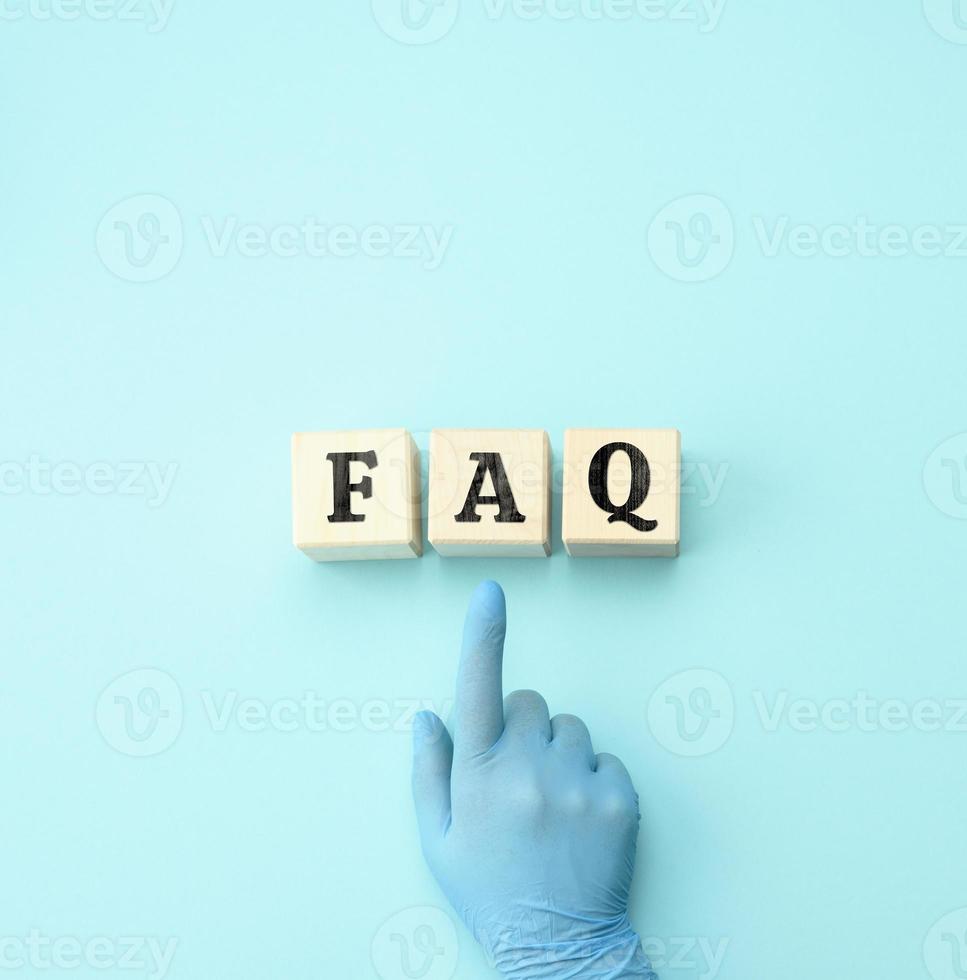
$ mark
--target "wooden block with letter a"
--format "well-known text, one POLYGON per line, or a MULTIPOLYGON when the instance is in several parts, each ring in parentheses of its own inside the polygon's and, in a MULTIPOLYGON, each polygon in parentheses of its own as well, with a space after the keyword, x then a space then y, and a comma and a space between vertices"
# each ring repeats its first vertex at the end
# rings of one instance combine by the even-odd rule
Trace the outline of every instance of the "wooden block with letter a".
POLYGON ((568 554, 573 557, 676 557, 679 552, 680 530, 680 435, 677 429, 573 429, 565 431, 562 536, 568 554))
POLYGON ((419 458, 413 439, 405 429, 296 433, 292 438, 293 537, 295 546, 315 561, 330 561, 419 557, 422 553, 419 458))
POLYGON ((443 556, 522 557, 547 557, 550 553, 550 442, 544 430, 432 430, 430 444, 428 511, 428 538, 435 549, 443 556))

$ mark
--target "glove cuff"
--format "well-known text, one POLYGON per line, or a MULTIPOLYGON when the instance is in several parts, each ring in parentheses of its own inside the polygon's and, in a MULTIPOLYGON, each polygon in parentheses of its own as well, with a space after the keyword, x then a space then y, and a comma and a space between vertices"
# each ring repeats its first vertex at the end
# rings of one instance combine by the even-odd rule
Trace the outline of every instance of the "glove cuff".
POLYGON ((597 939, 546 944, 536 944, 501 950, 494 955, 494 965, 506 980, 633 980, 658 980, 636 934, 628 924, 624 929, 597 939))

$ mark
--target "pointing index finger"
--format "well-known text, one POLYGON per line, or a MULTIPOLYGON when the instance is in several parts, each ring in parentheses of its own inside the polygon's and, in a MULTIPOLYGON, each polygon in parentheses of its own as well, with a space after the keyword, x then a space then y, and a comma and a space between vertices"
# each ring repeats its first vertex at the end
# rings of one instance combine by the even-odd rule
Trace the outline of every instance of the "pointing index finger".
POLYGON ((462 648, 456 688, 454 735, 455 754, 465 757, 481 754, 492 747, 503 731, 502 665, 504 640, 506 629, 506 610, 504 593, 496 582, 484 581, 476 588, 471 598, 465 620, 462 648))

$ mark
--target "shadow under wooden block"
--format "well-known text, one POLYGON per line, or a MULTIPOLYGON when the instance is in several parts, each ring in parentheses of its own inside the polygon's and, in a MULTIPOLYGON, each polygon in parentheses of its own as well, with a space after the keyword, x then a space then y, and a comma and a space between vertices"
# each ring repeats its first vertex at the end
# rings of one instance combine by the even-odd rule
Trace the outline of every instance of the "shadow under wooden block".
POLYGON ((562 538, 568 554, 573 557, 675 557, 679 554, 681 453, 679 431, 674 429, 573 429, 565 431, 562 519, 562 538))
POLYGON ((422 554, 419 465, 418 450, 406 429, 295 433, 292 438, 293 537, 294 545, 315 561, 415 558, 422 554))
POLYGON ((453 429, 432 431, 430 444, 428 511, 428 538, 437 552, 446 557, 546 557, 551 553, 550 530, 550 441, 544 430, 485 430, 453 429))

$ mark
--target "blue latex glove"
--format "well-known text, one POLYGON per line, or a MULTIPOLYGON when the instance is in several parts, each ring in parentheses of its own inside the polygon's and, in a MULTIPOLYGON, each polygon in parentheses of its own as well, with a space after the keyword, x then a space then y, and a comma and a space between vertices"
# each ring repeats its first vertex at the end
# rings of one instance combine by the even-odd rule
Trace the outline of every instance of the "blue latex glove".
POLYGON ((635 857, 639 817, 636 794, 627 770, 614 755, 595 754, 586 725, 571 714, 550 718, 545 700, 534 691, 517 691, 502 700, 502 664, 506 619, 504 594, 496 583, 486 581, 475 590, 467 613, 457 685, 453 738, 435 713, 421 712, 415 723, 413 788, 424 854, 447 897, 503 976, 512 980, 655 978, 627 916, 635 857))

